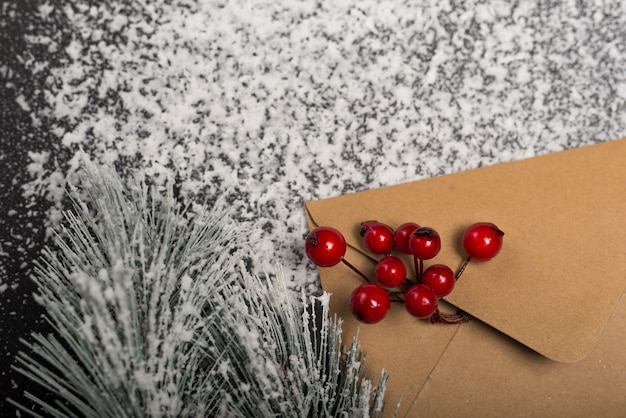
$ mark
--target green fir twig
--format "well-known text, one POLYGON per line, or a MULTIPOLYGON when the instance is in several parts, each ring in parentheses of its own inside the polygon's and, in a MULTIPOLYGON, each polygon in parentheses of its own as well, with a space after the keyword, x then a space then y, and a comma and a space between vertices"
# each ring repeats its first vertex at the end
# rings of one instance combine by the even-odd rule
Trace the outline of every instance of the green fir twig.
MULTIPOLYGON (((182 208, 173 195, 171 181, 160 187, 141 181, 126 185, 114 170, 91 163, 85 156, 80 185, 69 190, 72 207, 65 215, 64 227, 56 237, 55 247, 45 251, 33 277, 39 289, 35 299, 47 309, 47 319, 56 331, 53 335, 33 334, 18 357, 16 369, 37 385, 56 395, 58 402, 47 402, 26 391, 24 396, 50 416, 127 417, 227 416, 232 417, 287 417, 382 416, 386 374, 383 369, 375 386, 363 368, 364 357, 357 336, 348 348, 341 345, 341 321, 328 315, 328 295, 297 297, 287 286, 279 266, 274 275, 257 276, 246 270, 243 259, 249 254, 244 236, 227 216, 202 207, 182 208)), ((21 399, 10 401, 26 413, 33 414, 21 399)))

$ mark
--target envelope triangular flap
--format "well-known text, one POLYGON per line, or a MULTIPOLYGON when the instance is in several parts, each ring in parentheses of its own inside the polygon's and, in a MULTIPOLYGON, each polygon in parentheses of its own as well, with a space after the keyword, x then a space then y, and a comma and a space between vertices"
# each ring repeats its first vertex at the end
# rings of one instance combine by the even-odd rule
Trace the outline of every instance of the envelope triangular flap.
POLYGON ((545 356, 560 362, 577 362, 591 352, 626 286, 626 164, 626 140, 616 140, 532 158, 306 203, 308 213, 314 224, 332 226, 343 231, 350 246, 367 254, 358 233, 360 221, 376 219, 396 227, 408 221, 435 228, 442 237, 442 251, 432 262, 447 264, 455 270, 465 257, 459 239, 467 226, 480 220, 496 223, 505 233, 503 249, 497 257, 487 262, 472 262, 446 300, 456 306, 545 356))

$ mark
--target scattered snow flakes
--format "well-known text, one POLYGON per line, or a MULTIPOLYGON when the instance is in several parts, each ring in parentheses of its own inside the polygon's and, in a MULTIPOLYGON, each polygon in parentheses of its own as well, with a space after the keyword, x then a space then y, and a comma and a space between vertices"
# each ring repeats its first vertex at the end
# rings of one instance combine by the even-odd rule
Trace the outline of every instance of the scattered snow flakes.
MULTIPOLYGON (((221 194, 241 222, 247 222, 258 238, 261 268, 269 269, 276 256, 293 263, 293 275, 306 275, 305 287, 315 283, 317 276, 288 254, 297 254, 306 225, 302 211, 302 201, 428 177, 622 136, 626 133, 626 63, 622 39, 626 34, 626 14, 623 5, 602 6, 570 3, 548 8, 530 1, 512 5, 501 1, 433 2, 324 1, 316 2, 183 2, 157 1, 130 5, 121 1, 99 3, 71 0, 60 9, 50 1, 38 7, 43 26, 28 34, 23 60, 30 70, 49 74, 45 84, 38 87, 43 100, 19 93, 15 104, 32 114, 33 124, 44 125, 59 138, 47 155, 32 153, 31 180, 24 194, 43 193, 51 200, 50 224, 58 220, 63 186, 76 169, 73 156, 81 147, 99 162, 120 166, 128 177, 141 170, 158 180, 175 170, 183 198, 213 199, 221 194), (63 36, 45 31, 59 15, 67 20, 63 36), (33 53, 46 46, 51 57, 33 53)), ((0 73, 12 72, 5 64, 0 73)))

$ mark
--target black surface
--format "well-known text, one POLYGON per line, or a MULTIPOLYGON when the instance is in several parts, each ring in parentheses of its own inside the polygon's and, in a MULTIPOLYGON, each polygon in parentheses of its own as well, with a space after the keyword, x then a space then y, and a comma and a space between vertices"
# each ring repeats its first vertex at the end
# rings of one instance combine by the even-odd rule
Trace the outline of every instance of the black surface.
MULTIPOLYGON (((35 288, 30 278, 34 265, 34 261, 39 255, 45 242, 45 212, 49 204, 43 196, 27 201, 23 196, 22 184, 27 180, 28 150, 48 149, 53 145, 45 126, 34 127, 29 112, 16 105, 15 96, 36 97, 44 73, 34 74, 20 58, 26 55, 27 46, 24 38, 24 34, 53 30, 58 22, 52 21, 45 25, 41 25, 35 12, 38 2, 32 1, 0 2, 0 64, 10 69, 10 73, 0 74, 0 162, 2 166, 0 173, 0 264, 2 279, 8 286, 0 295, 0 416, 15 415, 15 408, 8 403, 6 398, 25 400, 22 396, 25 389, 47 399, 46 394, 37 389, 12 367, 16 364, 15 357, 19 350, 26 349, 20 340, 29 338, 32 332, 51 333, 49 325, 42 319, 43 310, 32 298, 35 288)), ((48 53, 30 49, 32 53, 48 53)))

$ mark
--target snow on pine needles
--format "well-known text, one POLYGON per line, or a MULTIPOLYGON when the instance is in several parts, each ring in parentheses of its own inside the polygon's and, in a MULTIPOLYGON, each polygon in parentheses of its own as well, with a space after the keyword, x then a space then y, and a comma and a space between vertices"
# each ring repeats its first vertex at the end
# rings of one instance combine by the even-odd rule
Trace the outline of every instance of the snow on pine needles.
POLYGON ((157 187, 138 181, 126 186, 114 170, 91 163, 85 155, 79 184, 70 188, 71 208, 52 248, 46 251, 33 277, 39 289, 36 299, 46 308, 48 319, 56 331, 53 335, 33 334, 18 358, 18 370, 64 401, 59 403, 48 402, 26 393, 25 398, 12 401, 27 413, 26 398, 38 404, 46 414, 59 417, 73 414, 96 417, 250 416, 381 416, 387 373, 380 373, 377 388, 363 368, 364 355, 360 351, 357 337, 347 349, 341 345, 341 322, 328 316, 328 294, 320 297, 302 295, 301 301, 289 288, 279 265, 275 274, 256 275, 246 269, 245 261, 250 246, 227 214, 204 210, 200 204, 181 208, 169 183, 157 187))

